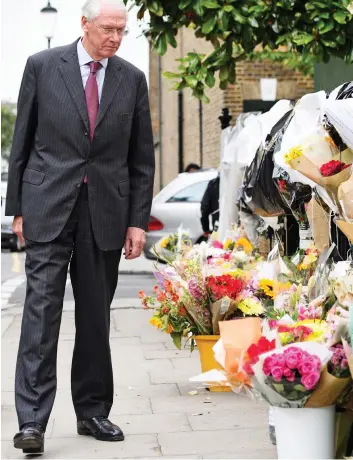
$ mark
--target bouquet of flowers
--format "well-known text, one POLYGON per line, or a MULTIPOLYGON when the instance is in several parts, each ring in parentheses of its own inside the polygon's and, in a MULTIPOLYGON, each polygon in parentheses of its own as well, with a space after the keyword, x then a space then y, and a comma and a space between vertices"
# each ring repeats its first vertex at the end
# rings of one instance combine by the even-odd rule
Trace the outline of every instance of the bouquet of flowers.
POLYGON ((182 253, 183 250, 192 246, 189 234, 180 227, 178 231, 160 239, 153 247, 150 251, 155 255, 156 255, 158 259, 163 260, 167 262, 174 260, 177 255, 182 253))
POLYGON ((331 353, 326 346, 313 342, 302 342, 295 345, 291 345, 265 353, 259 356, 259 360, 256 364, 252 366, 253 375, 251 381, 252 387, 256 395, 260 396, 272 405, 280 407, 305 407, 314 395, 322 397, 322 389, 318 392, 319 385, 322 371, 331 357, 331 353))

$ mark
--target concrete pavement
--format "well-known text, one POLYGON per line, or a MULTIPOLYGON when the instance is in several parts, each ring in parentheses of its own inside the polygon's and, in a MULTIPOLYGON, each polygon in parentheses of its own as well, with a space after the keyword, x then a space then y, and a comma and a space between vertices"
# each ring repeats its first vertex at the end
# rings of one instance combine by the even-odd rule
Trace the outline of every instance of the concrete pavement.
MULTIPOLYGON (((46 435, 45 459, 68 459, 153 458, 157 457, 178 458, 275 458, 276 453, 269 441, 267 430, 267 408, 246 398, 230 393, 211 393, 199 388, 198 394, 192 396, 187 393, 196 387, 188 382, 188 378, 200 372, 198 352, 191 354, 186 350, 180 352, 176 350, 168 335, 161 333, 148 324, 150 313, 138 308, 121 305, 112 311, 111 344, 115 383, 115 399, 110 418, 122 428, 126 435, 126 441, 118 443, 104 443, 76 434, 75 419, 70 392, 70 369, 74 338, 74 313, 65 305, 62 322, 58 354, 58 392, 46 435)), ((21 322, 21 313, 17 308, 2 315, 2 459, 24 458, 22 452, 13 448, 12 438, 17 429, 13 387, 16 356, 21 322)))

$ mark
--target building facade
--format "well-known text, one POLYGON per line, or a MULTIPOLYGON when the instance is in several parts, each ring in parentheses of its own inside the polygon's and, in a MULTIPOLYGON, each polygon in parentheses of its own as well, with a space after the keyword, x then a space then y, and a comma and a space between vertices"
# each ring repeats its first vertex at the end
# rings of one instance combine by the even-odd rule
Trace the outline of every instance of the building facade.
POLYGON ((150 51, 150 91, 152 118, 156 153, 156 167, 155 192, 161 189, 191 162, 200 164, 203 168, 218 167, 220 158, 220 123, 218 118, 221 114, 223 108, 228 108, 232 116, 231 124, 235 123, 238 115, 244 111, 244 107, 255 107, 251 102, 260 101, 260 78, 277 78, 277 99, 296 99, 315 89, 313 79, 293 70, 272 61, 251 62, 243 61, 237 64, 236 73, 236 84, 230 86, 225 90, 220 90, 217 83, 213 88, 208 90, 207 94, 211 102, 207 104, 201 103, 193 97, 189 89, 185 89, 181 92, 171 89, 172 85, 171 81, 162 77, 161 73, 165 71, 177 72, 178 64, 177 59, 183 57, 189 52, 209 53, 213 48, 207 41, 195 38, 193 30, 183 29, 178 33, 178 46, 174 49, 169 47, 165 56, 161 57, 154 51, 150 51))

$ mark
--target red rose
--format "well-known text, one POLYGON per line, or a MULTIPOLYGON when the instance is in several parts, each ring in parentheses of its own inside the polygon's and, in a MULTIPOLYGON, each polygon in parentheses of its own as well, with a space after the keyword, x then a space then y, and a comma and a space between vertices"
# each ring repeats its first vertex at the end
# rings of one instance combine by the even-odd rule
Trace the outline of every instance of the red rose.
POLYGON ((332 160, 327 163, 323 164, 320 168, 320 171, 323 177, 329 177, 339 173, 343 170, 350 166, 350 165, 337 160, 332 160))

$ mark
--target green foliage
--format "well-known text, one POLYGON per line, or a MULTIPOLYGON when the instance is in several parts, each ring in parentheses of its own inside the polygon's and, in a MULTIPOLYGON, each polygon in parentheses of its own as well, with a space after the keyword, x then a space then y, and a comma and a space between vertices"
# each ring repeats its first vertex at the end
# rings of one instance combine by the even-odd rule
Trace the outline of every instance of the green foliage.
POLYGON ((215 50, 208 55, 200 55, 194 51, 181 60, 178 75, 166 75, 177 81, 174 89, 191 88, 196 97, 206 102, 205 88, 214 86, 215 74, 219 74, 220 88, 225 89, 229 83, 234 83, 236 62, 247 58, 254 59, 270 58, 311 75, 314 62, 329 62, 331 55, 343 59, 348 63, 353 63, 353 20, 351 0, 181 0, 134 0, 139 10, 139 17, 142 17, 145 11, 150 11, 150 28, 147 33, 155 49, 162 55, 166 52, 168 45, 176 46, 175 38, 180 28, 187 27, 192 28, 196 36, 211 42, 215 50), (260 45, 264 51, 257 54, 260 45), (283 46, 287 51, 282 54, 283 46))
POLYGON ((14 130, 15 123, 16 119, 16 116, 13 109, 8 105, 2 105, 1 108, 1 149, 3 158, 8 159, 11 147, 14 130))

